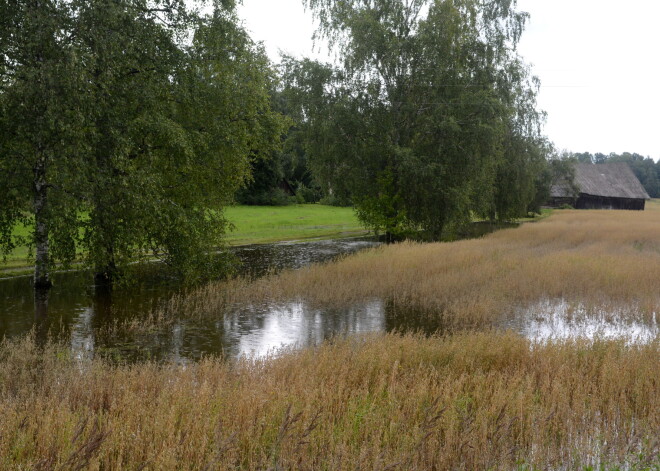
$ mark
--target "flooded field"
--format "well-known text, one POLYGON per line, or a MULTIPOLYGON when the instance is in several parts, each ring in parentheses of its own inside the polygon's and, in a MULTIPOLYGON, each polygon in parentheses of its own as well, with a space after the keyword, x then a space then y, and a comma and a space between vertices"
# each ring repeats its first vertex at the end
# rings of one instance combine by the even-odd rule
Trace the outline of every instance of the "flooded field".
POLYGON ((579 303, 570 303, 563 300, 545 300, 517 311, 513 319, 503 325, 509 327, 535 342, 557 341, 574 339, 601 340, 623 340, 628 345, 649 343, 655 340, 660 333, 657 318, 657 313, 652 312, 648 321, 635 316, 636 307, 632 306, 626 309, 589 308, 579 303))
MULTIPOLYGON (((30 277, 24 277, 0 280, 0 338, 21 336, 35 327, 39 335, 65 335, 70 338, 71 347, 79 356, 100 356, 129 360, 156 359, 182 361, 192 360, 208 354, 224 354, 232 357, 252 352, 259 353, 306 338, 322 339, 340 332, 335 327, 346 324, 342 332, 353 332, 353 320, 336 318, 344 314, 328 314, 322 325, 316 325, 309 334, 304 333, 304 322, 292 322, 289 327, 282 325, 276 336, 272 326, 281 320, 283 312, 277 308, 247 308, 239 312, 229 313, 224 318, 196 320, 169 318, 161 325, 137 333, 132 329, 117 330, 114 326, 139 323, 175 294, 183 294, 183 289, 174 283, 157 277, 143 280, 137 286, 119 289, 111 292, 93 285, 89 274, 76 272, 54 274, 54 287, 49 295, 47 316, 35 319, 35 305, 30 277)), ((376 241, 368 239, 346 239, 296 243, 267 244, 234 248, 233 252, 241 263, 241 275, 251 278, 285 269, 296 269, 315 263, 325 262, 377 245, 376 241)), ((296 317, 301 311, 293 309, 292 316, 296 317)))
MULTIPOLYGON (((202 304, 195 303, 196 291, 186 295, 179 286, 162 278, 145 279, 137 286, 108 292, 92 285, 88 274, 72 272, 56 274, 46 316, 37 316, 29 277, 0 281, 0 337, 17 337, 35 328, 39 337, 63 336, 78 356, 108 358, 121 361, 161 360, 187 363, 211 354, 231 358, 269 355, 282 348, 312 346, 332 337, 373 332, 421 332, 425 334, 450 333, 466 330, 512 330, 536 342, 571 339, 623 339, 627 344, 651 342, 659 336, 658 322, 657 257, 658 211, 648 211, 634 232, 606 213, 591 213, 588 219, 567 213, 548 224, 542 222, 511 230, 502 230, 484 238, 437 244, 398 244, 348 258, 341 258, 379 245, 375 240, 355 239, 257 245, 233 249, 242 266, 243 281, 237 285, 209 284, 202 304), (174 296, 179 299, 174 307, 167 303, 174 296), (235 293, 234 300, 228 303, 225 298, 235 293), (593 232, 610 224, 608 231, 593 232), (316 265, 338 259, 338 263, 316 265)), ((481 233, 490 227, 474 225, 481 233)), ((616 218, 636 216, 619 213, 616 218)))
POLYGON ((247 247, 237 253, 247 267, 243 278, 215 282, 187 292, 161 278, 111 292, 99 290, 79 274, 61 274, 51 295, 48 315, 37 319, 28 278, 0 283, 0 330, 11 339, 0 344, 0 469, 3 457, 30 464, 79 461, 91 469, 180 469, 182 456, 188 469, 656 469, 660 455, 659 336, 657 318, 660 307, 660 211, 644 213, 564 211, 549 219, 471 240, 433 244, 404 243, 375 247, 374 241, 341 241, 247 247), (48 342, 49 331, 64 342, 48 342), (21 335, 35 328, 36 335, 21 335))

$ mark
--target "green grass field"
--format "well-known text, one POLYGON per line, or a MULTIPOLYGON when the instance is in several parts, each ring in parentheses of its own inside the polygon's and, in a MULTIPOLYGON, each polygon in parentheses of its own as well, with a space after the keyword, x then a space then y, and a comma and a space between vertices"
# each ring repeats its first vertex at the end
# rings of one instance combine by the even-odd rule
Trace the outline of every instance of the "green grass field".
POLYGON ((270 206, 233 206, 226 209, 226 217, 236 228, 227 234, 227 240, 232 245, 239 245, 314 238, 339 238, 366 234, 367 232, 360 224, 352 208, 345 208, 312 204, 274 207, 270 206))
MULTIPOLYGON (((226 234, 229 245, 242 245, 318 238, 324 239, 348 237, 364 235, 368 232, 361 226, 352 208, 335 207, 315 204, 284 206, 233 206, 226 208, 226 216, 234 228, 226 234)), ((26 247, 18 247, 7 259, 4 263, 0 263, 0 270, 20 271, 24 268, 30 268, 33 263, 26 247)), ((15 234, 27 236, 30 230, 22 225, 16 227, 15 234)))
MULTIPOLYGON (((32 257, 30 256, 28 248, 24 246, 19 246, 8 256, 6 261, 3 262, 0 257, 0 269, 13 269, 27 266, 32 264, 32 257)), ((14 229, 14 235, 26 237, 29 235, 30 229, 22 224, 18 224, 14 229)))

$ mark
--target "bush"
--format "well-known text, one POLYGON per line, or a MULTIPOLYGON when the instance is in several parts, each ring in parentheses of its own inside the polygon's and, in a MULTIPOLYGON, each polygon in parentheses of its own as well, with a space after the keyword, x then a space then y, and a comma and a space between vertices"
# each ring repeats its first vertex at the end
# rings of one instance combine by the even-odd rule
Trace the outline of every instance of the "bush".
POLYGON ((317 203, 321 198, 321 192, 319 188, 311 187, 306 186, 304 183, 300 183, 297 188, 296 195, 296 200, 301 203, 317 203))
POLYGON ((337 197, 336 195, 326 195, 319 200, 319 203, 325 205, 343 207, 347 207, 352 205, 351 199, 337 197))

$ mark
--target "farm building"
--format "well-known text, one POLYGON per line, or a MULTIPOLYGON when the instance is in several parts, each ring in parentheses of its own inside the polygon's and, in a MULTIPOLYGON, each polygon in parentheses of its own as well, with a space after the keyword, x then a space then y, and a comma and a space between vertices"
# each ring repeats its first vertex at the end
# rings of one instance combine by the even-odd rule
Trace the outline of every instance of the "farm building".
POLYGON ((550 193, 550 205, 556 207, 567 204, 579 209, 613 209, 644 210, 646 200, 651 199, 640 182, 626 163, 585 164, 578 163, 574 165, 575 177, 573 182, 559 181, 552 185, 550 193))

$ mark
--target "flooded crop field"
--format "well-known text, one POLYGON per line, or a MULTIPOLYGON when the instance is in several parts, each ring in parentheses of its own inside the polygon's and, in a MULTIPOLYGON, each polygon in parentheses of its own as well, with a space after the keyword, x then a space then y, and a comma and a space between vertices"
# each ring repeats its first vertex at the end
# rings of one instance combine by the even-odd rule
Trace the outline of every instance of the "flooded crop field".
POLYGON ((110 292, 93 287, 82 273, 61 273, 50 296, 47 315, 35 317, 35 305, 28 278, 0 282, 0 333, 6 337, 0 345, 0 458, 37 463, 33 457, 53 456, 53 462, 79 462, 90 469, 179 469, 183 455, 188 469, 631 469, 656 469, 660 459, 660 354, 658 319, 660 304, 660 211, 654 205, 648 212, 562 211, 547 219, 469 240, 429 244, 407 242, 385 246, 364 239, 245 247, 236 252, 244 264, 243 276, 186 291, 160 278, 110 292), (35 444, 25 459, 15 453, 24 443, 35 444))
MULTIPOLYGON (((90 284, 88 274, 73 272, 58 274, 48 302, 48 315, 35 317, 35 307, 29 277, 0 280, 0 336, 13 337, 22 335, 34 328, 39 337, 64 337, 77 357, 84 358, 106 358, 122 361, 158 360, 185 363, 210 355, 219 355, 226 358, 272 355, 281 349, 310 347, 334 337, 375 332, 419 332, 428 335, 457 332, 467 328, 512 330, 536 342, 572 339, 621 339, 629 343, 649 343, 658 337, 657 313, 654 309, 631 302, 594 303, 588 296, 584 302, 540 291, 538 300, 521 298, 502 282, 520 268, 507 259, 476 271, 471 279, 468 272, 489 256, 473 246, 489 244, 482 239, 433 245, 423 260, 415 258, 424 245, 402 244, 398 247, 376 248, 379 244, 366 238, 295 243, 268 244, 235 248, 234 253, 241 262, 242 283, 238 286, 218 284, 201 290, 211 294, 210 305, 200 309, 194 301, 198 293, 186 293, 175 284, 161 279, 145 280, 136 286, 110 292, 90 284), (331 261, 365 250, 362 259, 379 264, 367 272, 348 269, 358 258, 327 265, 331 261), (247 293, 231 303, 219 302, 214 296, 234 290, 247 293), (407 279, 411 269, 413 280, 421 273, 428 272, 411 287, 407 279), (388 259, 385 249, 399 268, 382 266, 388 259), (387 290, 373 288, 380 283, 392 284, 387 290), (304 287, 310 279, 318 280, 319 285, 304 287), (498 290, 491 300, 484 289, 498 290), (436 290, 430 294, 429 281, 435 281, 436 290), (172 305, 169 301, 173 296, 178 300, 172 305), (514 298, 507 302, 503 294, 514 298)), ((490 237, 505 240, 516 233, 506 229, 490 237)), ((513 286, 521 280, 511 278, 513 286)))

